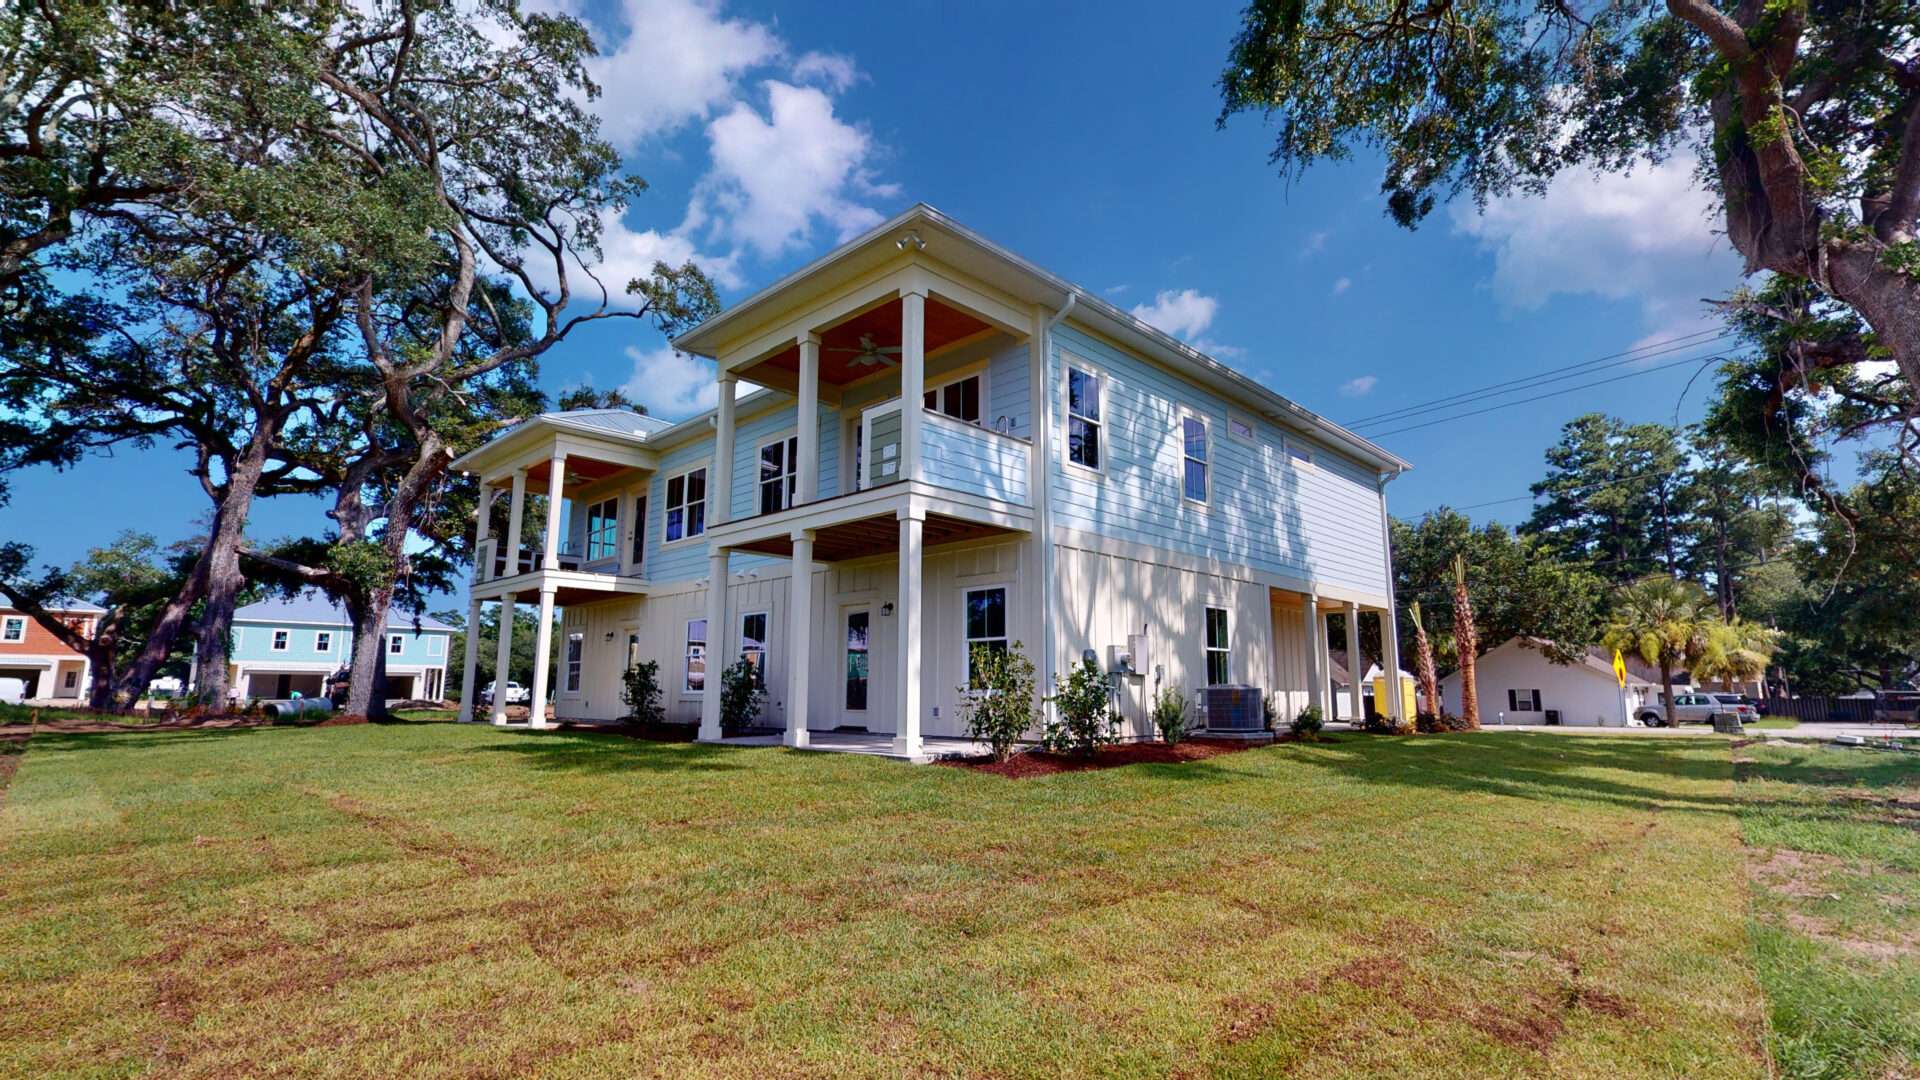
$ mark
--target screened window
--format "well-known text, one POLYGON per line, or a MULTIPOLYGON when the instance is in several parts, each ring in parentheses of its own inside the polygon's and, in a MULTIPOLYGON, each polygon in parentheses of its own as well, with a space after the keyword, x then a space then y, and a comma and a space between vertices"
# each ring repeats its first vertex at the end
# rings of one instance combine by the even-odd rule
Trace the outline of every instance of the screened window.
POLYGON ((618 498, 610 498, 593 504, 588 508, 585 544, 585 557, 588 562, 616 558, 618 554, 618 498))
POLYGON ((868 706, 870 644, 869 640, 870 612, 866 610, 848 612, 845 642, 846 669, 844 691, 844 703, 847 710, 865 710, 868 706))
POLYGON ((570 693, 578 693, 581 686, 583 645, 584 635, 578 631, 567 634, 565 649, 565 669, 563 691, 570 693))
POLYGON ((1068 452, 1070 461, 1090 469, 1101 469, 1102 378, 1075 368, 1068 368, 1068 452))
POLYGON ((1182 431, 1184 462, 1183 491, 1185 499, 1203 503, 1207 501, 1209 489, 1209 433, 1206 421, 1197 417, 1188 416, 1182 418, 1182 431))
POLYGON ((760 452, 759 491, 760 514, 771 514, 792 506, 797 490, 797 435, 763 445, 760 452))
POLYGON ((699 468, 669 479, 666 484, 665 521, 665 542, 672 542, 701 535, 704 531, 707 469, 699 468))
POLYGON ((1227 685, 1230 681, 1230 657, 1229 616, 1225 608, 1207 607, 1205 611, 1205 659, 1208 685, 1227 685))
POLYGON ((764 688, 767 684, 766 672, 768 620, 768 612, 752 612, 742 615, 741 634, 741 658, 752 666, 757 685, 764 688))
POLYGON ((966 642, 970 688, 979 689, 984 685, 978 669, 981 651, 1003 652, 1008 649, 1006 617, 1007 590, 1003 587, 968 590, 966 594, 966 642))
POLYGON ((399 634, 394 634, 389 636, 388 651, 390 655, 399 655, 403 653, 404 649, 404 637, 399 634))
POLYGON ((285 630, 275 630, 272 635, 271 650, 276 651, 286 651, 289 647, 289 632, 285 630))
POLYGON ((684 690, 689 693, 698 693, 704 690, 705 680, 707 637, 707 624, 705 619, 695 619, 687 622, 684 658, 684 690))
POLYGON ((1536 712, 1541 711, 1541 692, 1537 689, 1525 689, 1519 690, 1509 689, 1508 694, 1508 703, 1509 711, 1520 712, 1536 712))
POLYGON ((924 405, 926 409, 973 424, 980 424, 982 413, 981 396, 982 380, 978 373, 926 391, 924 395, 924 405))
POLYGON ((315 633, 314 644, 314 651, 323 654, 331 652, 331 632, 322 631, 315 633))

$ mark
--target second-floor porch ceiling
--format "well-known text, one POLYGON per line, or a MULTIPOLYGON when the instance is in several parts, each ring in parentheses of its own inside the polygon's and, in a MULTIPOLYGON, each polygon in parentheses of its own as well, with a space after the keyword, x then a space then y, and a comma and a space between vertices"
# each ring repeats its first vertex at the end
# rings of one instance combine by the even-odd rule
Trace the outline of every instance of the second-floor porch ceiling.
MULTIPOLYGON (((879 299, 818 333, 819 385, 822 400, 837 404, 838 391, 860 383, 897 381, 904 336, 904 303, 897 294, 879 299)), ((927 297, 924 306, 924 350, 928 357, 990 337, 999 329, 994 324, 953 303, 944 300, 936 293, 927 297)), ((796 393, 802 367, 801 343, 794 339, 759 359, 731 369, 744 380, 796 393)))

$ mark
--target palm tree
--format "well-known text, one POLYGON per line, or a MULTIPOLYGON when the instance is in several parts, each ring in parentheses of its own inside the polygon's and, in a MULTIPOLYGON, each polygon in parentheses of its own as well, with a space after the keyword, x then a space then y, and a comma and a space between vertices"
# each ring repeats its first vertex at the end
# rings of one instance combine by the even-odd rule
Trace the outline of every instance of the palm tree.
POLYGON ((1779 631, 1737 618, 1727 622, 1717 622, 1710 628, 1705 645, 1695 667, 1696 673, 1704 677, 1718 679, 1728 686, 1761 678, 1769 666, 1781 636, 1779 631))
POLYGON ((1431 641, 1425 629, 1418 600, 1410 604, 1410 614, 1414 629, 1414 655, 1419 693, 1426 701, 1426 711, 1437 718, 1442 711, 1431 641))
POLYGON ((1455 576, 1453 595, 1454 617, 1454 637, 1461 676, 1462 718, 1466 730, 1476 730, 1480 728, 1476 672, 1478 637, 1467 586, 1464 555, 1456 555, 1454 564, 1455 576))
POLYGON ((1656 574, 1622 588, 1602 642, 1608 647, 1639 654, 1647 663, 1659 667, 1663 689, 1666 726, 1676 726, 1672 673, 1677 664, 1694 665, 1706 652, 1717 618, 1711 597, 1698 584, 1656 574))

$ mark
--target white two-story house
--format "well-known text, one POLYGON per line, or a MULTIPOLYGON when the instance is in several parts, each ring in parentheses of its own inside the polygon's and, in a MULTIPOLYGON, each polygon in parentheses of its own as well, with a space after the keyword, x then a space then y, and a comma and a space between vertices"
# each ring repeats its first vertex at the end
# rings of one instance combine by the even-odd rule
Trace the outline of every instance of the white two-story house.
MULTIPOLYGON (((864 732, 902 758, 925 760, 930 740, 960 737, 973 648, 1022 646, 1047 685, 1087 654, 1110 671, 1125 735, 1150 736, 1147 709, 1156 687, 1257 686, 1288 716, 1310 702, 1327 706, 1326 614, 1393 616, 1384 488, 1408 463, 922 205, 857 238, 678 338, 675 347, 717 363, 718 407, 679 423, 599 409, 540 415, 457 462, 483 485, 469 626, 487 603, 538 603, 542 638, 561 610, 558 670, 547 670, 551 642, 539 641, 533 693, 565 721, 621 718, 620 676, 632 662, 658 661, 669 719, 698 724, 700 739, 721 740, 718 672, 745 656, 762 671, 769 694, 760 722, 800 747, 822 732, 864 732), (527 537, 533 494, 547 499, 542 535, 527 537)), ((469 636, 465 686, 486 681, 469 636)), ((503 634, 491 669, 504 668, 511 640, 503 634)))

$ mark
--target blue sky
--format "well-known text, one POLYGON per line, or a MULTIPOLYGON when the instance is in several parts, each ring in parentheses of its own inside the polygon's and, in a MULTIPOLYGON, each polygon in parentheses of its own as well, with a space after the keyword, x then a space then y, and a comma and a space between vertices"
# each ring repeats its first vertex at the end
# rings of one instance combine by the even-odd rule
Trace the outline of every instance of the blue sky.
MULTIPOLYGON (((1411 234, 1384 217, 1374 162, 1324 165, 1289 183, 1265 162, 1271 136, 1258 117, 1240 116, 1218 132, 1215 83, 1239 6, 1104 4, 1098 16, 1012 4, 779 5, 627 0, 575 8, 597 28, 606 130, 652 187, 609 235, 610 278, 659 256, 699 258, 722 279, 730 302, 916 201, 926 201, 1017 252, 1190 340, 1303 404, 1342 423, 1711 326, 1698 300, 1734 286, 1740 270, 1684 160, 1624 177, 1565 176, 1546 197, 1443 208, 1411 234)), ((1442 504, 1465 506, 1524 495, 1563 421, 1588 409, 1665 422, 1696 419, 1710 388, 1705 378, 1682 400, 1690 368, 1663 372, 1381 440, 1416 467, 1388 489, 1392 512, 1410 517, 1442 504)), ((0 537, 33 543, 45 560, 66 564, 127 526, 171 540, 188 534, 206 506, 180 452, 158 449, 14 475, 14 501, 0 512, 0 537)), ((612 323, 573 337, 542 362, 545 385, 627 386, 657 414, 675 419, 709 403, 705 371, 632 324, 612 323)), ((313 500, 273 500, 257 509, 250 532, 261 538, 323 531, 327 524, 313 500)), ((1474 517, 1524 518, 1524 499, 1475 509, 1474 517)))

